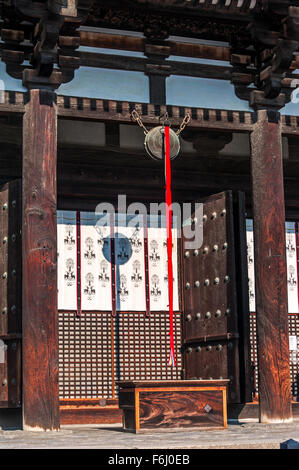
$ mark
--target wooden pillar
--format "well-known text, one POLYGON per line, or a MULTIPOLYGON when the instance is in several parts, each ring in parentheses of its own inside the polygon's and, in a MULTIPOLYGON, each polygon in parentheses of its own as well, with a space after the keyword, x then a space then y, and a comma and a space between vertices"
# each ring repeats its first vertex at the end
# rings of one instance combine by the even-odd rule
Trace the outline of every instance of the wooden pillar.
POLYGON ((54 91, 33 89, 29 93, 29 100, 26 105, 23 124, 23 177, 22 238, 23 274, 22 278, 23 312, 22 316, 23 386, 23 429, 34 431, 59 430, 58 366, 57 272, 57 242, 56 209, 57 123, 57 109, 54 91))
POLYGON ((258 358, 259 376, 259 400, 260 422, 267 423, 287 422, 292 420, 290 371, 289 364, 288 302, 287 291, 287 276, 285 230, 285 217, 281 129, 280 114, 276 111, 258 110, 257 114, 258 118, 251 136, 251 159, 254 229, 256 301, 258 358))

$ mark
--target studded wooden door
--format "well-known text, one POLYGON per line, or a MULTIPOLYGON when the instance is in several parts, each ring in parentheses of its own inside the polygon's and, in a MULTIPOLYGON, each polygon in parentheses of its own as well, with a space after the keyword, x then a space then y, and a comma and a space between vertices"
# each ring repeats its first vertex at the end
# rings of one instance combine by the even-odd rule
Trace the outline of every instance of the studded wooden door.
POLYGON ((0 187, 0 408, 12 408, 21 406, 21 215, 20 211, 21 207, 21 181, 13 181, 0 187))
MULTIPOLYGON (((238 319, 238 305, 236 275, 236 243, 234 229, 233 196, 231 192, 227 191, 207 198, 203 201, 203 213, 202 218, 203 240, 202 245, 193 249, 186 249, 185 239, 183 237, 184 293, 183 352, 184 362, 183 376, 187 379, 199 378, 206 379, 230 379, 228 394, 228 402, 233 403, 240 403, 241 399, 240 382, 240 364, 244 362, 239 350, 240 342, 240 323, 238 319)), ((201 224, 200 220, 193 219, 193 223, 201 224)))

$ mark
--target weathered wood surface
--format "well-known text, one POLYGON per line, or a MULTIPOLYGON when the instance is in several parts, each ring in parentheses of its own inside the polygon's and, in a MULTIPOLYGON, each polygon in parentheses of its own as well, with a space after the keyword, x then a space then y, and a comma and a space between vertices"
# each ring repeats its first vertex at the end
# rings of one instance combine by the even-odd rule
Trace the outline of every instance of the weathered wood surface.
POLYGON ((207 379, 211 378, 216 379, 223 378, 231 380, 228 389, 228 402, 235 403, 240 402, 240 386, 239 349, 238 340, 239 336, 237 310, 235 263, 235 254, 232 193, 228 191, 207 198, 203 201, 203 245, 189 250, 184 247, 184 278, 183 282, 184 292, 184 321, 183 325, 184 349, 184 375, 186 379, 196 378, 207 379))
POLYGON ((165 430, 183 428, 195 429, 208 428, 223 428, 227 427, 226 398, 226 388, 228 380, 164 380, 159 381, 119 381, 119 406, 123 411, 123 422, 124 430, 138 433, 143 431, 159 429, 165 430))
POLYGON ((190 391, 186 390, 181 392, 156 391, 158 392, 140 392, 139 396, 140 410, 140 429, 178 428, 195 427, 215 427, 219 427, 223 426, 223 404, 222 391, 190 391), (211 411, 205 411, 205 407, 209 410, 207 406, 211 407, 211 411))
MULTIPOLYGON (((130 51, 144 52, 145 44, 145 39, 140 37, 125 35, 81 30, 83 31, 79 31, 80 39, 80 45, 83 46, 125 50, 130 51)), ((224 46, 218 46, 203 44, 199 44, 189 43, 187 39, 185 42, 167 41, 164 46, 169 49, 169 55, 172 55, 188 57, 203 58, 214 60, 230 61, 230 47, 224 46)), ((60 45, 63 45, 64 37, 60 37, 60 45)), ((153 45, 156 49, 160 46, 153 45)))
MULTIPOLYGON (((239 419, 237 420, 250 419, 259 419, 259 406, 258 402, 250 402, 252 403, 234 404, 228 405, 228 419, 234 420, 239 419)), ((299 402, 292 402, 292 410, 294 419, 297 420, 299 419, 299 402)))
POLYGON ((59 428, 58 377, 58 329, 57 306, 57 272, 56 179, 57 127, 57 108, 55 102, 55 96, 52 92, 34 90, 30 91, 30 101, 27 103, 23 126, 23 289, 23 316, 22 320, 23 336, 23 428, 29 430, 54 430, 59 428))
POLYGON ((21 332, 21 232, 21 182, 18 180, 6 184, 0 191, 0 238, 1 242, 0 247, 0 271, 1 275, 0 282, 0 338, 10 334, 14 335, 21 332))
POLYGON ((152 388, 161 388, 161 386, 170 387, 176 387, 180 388, 189 387, 196 387, 205 386, 209 387, 226 386, 228 381, 224 379, 225 380, 194 380, 189 380, 130 380, 118 381, 118 384, 121 390, 126 389, 133 389, 149 387, 152 388))
POLYGON ((104 423, 108 424, 117 423, 121 423, 122 419, 122 413, 118 406, 118 400, 112 400, 110 399, 104 400, 105 404, 101 405, 99 399, 85 399, 81 400, 69 399, 62 399, 60 402, 60 424, 89 424, 104 423))
MULTIPOLYGON (((79 51, 80 65, 86 67, 105 68, 123 70, 127 70, 139 72, 144 72, 151 63, 148 59, 140 57, 135 57, 121 56, 117 54, 110 54, 79 51)), ((171 60, 167 62, 163 62, 163 66, 169 71, 169 75, 177 75, 207 78, 222 80, 226 79, 230 80, 232 76, 232 68, 228 65, 226 66, 183 62, 171 60)), ((250 83, 252 82, 253 76, 249 74, 244 74, 244 79, 250 83)))
POLYGON ((60 399, 59 403, 60 405, 60 424, 89 424, 104 423, 108 424, 117 423, 121 423, 122 419, 122 413, 119 408, 117 399, 98 399, 60 399))
MULTIPOLYGON (((59 95, 57 99, 58 116, 70 119, 90 120, 107 122, 132 123, 130 115, 130 109, 137 108, 142 114, 142 118, 145 124, 154 126, 159 124, 159 116, 167 111, 171 117, 171 122, 174 127, 179 126, 185 114, 188 112, 192 114, 192 120, 188 126, 188 129, 197 128, 245 132, 252 130, 256 119, 256 113, 245 111, 236 111, 198 108, 158 105, 143 103, 131 103, 124 101, 118 101, 80 97, 72 97, 59 95)), ((23 114, 25 110, 26 94, 21 92, 5 91, 3 103, 0 103, 0 113, 6 114, 23 114)), ((282 133, 286 135, 295 135, 299 134, 299 121, 298 116, 281 115, 282 129, 282 133)))
POLYGON ((3 346, 5 348, 4 355, 4 362, 0 362, 0 408, 20 407, 21 403, 21 344, 20 340, 21 334, 21 237, 20 233, 21 215, 20 199, 21 195, 21 188, 20 179, 6 184, 0 190, 0 340, 1 356, 3 346))
POLYGON ((19 338, 5 340, 6 349, 5 354, 5 362, 0 364, 0 408, 19 408, 21 405, 21 342, 19 338))
POLYGON ((252 156, 251 155, 254 225, 255 257, 258 261, 255 265, 258 358, 259 370, 259 388, 260 418, 261 422, 286 422, 292 419, 291 400, 291 391, 289 361, 287 276, 285 241, 285 214, 282 159, 281 124, 278 113, 261 110, 258 114, 258 121, 251 136, 252 156))

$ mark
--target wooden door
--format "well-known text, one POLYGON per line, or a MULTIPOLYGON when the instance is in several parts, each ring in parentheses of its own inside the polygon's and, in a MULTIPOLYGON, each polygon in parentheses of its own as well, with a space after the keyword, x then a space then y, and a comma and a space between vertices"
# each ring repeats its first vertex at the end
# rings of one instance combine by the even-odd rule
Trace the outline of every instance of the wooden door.
POLYGON ((0 408, 21 407, 21 267, 21 182, 18 180, 6 184, 0 188, 0 408))
MULTIPOLYGON (((244 256, 246 258, 246 246, 242 246, 241 241, 245 238, 240 236, 241 230, 245 230, 245 224, 240 223, 241 211, 235 210, 236 221, 238 225, 238 232, 234 226, 234 206, 233 195, 230 190, 207 198, 203 201, 203 212, 202 221, 198 220, 194 223, 202 223, 203 233, 203 246, 186 249, 185 240, 183 236, 183 284, 184 292, 183 353, 184 363, 183 376, 187 379, 199 378, 206 379, 230 379, 228 394, 228 402, 233 403, 239 403, 248 397, 248 385, 244 385, 244 374, 248 374, 248 341, 244 341, 244 337, 249 338, 248 322, 245 326, 242 317, 247 315, 249 322, 248 307, 244 301, 248 287, 245 282, 247 273, 244 269, 244 256), (237 279, 237 272, 242 279, 237 279)), ((245 220, 245 211, 243 215, 245 220)))

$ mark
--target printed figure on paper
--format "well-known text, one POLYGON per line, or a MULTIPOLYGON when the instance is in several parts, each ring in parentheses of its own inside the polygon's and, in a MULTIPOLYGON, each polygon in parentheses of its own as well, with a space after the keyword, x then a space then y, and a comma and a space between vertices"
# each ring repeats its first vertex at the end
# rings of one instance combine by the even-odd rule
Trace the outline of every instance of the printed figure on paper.
POLYGON ((133 234, 129 239, 133 250, 136 254, 137 253, 141 250, 142 246, 141 235, 141 228, 138 226, 137 226, 133 234))
POLYGON ((120 251, 117 256, 117 262, 121 264, 125 262, 129 259, 129 255, 127 251, 128 245, 128 240, 125 238, 119 238, 119 245, 120 251))
POLYGON ((153 296, 153 301, 158 301, 161 296, 161 290, 159 287, 160 281, 158 276, 157 275, 153 275, 151 278, 151 287, 150 294, 152 298, 153 296))
POLYGON ((131 279, 133 282, 135 287, 139 287, 140 283, 142 282, 143 278, 141 274, 141 263, 137 260, 136 259, 133 263, 133 273, 131 277, 131 279))
MULTIPOLYGON (((167 283, 168 281, 168 262, 167 261, 165 265, 165 269, 164 282, 167 283)), ((173 276, 173 282, 175 282, 175 278, 173 276)))
POLYGON ((102 248, 106 247, 108 245, 108 241, 104 235, 100 227, 97 227, 97 231, 98 233, 100 238, 97 240, 97 244, 102 248))
POLYGON ((249 299, 251 302, 254 301, 255 297, 255 291, 254 284, 252 279, 249 279, 249 299))
POLYGON ((106 260, 102 260, 100 264, 100 273, 98 277, 101 282, 101 285, 105 288, 110 281, 109 270, 108 262, 106 260))
POLYGON ((295 273, 296 273, 295 267, 291 265, 290 264, 288 271, 288 281, 287 281, 289 286, 291 290, 293 290, 295 289, 297 285, 297 281, 295 273))
POLYGON ((149 257, 150 261, 154 264, 152 265, 156 267, 160 260, 160 256, 158 250, 158 243, 156 240, 152 240, 150 243, 150 253, 149 257))
POLYGON ((76 277, 75 278, 74 267, 74 260, 70 258, 66 260, 66 273, 65 271, 64 277, 67 286, 71 286, 74 284, 76 277))
POLYGON ((85 278, 86 283, 84 289, 84 293, 87 297, 88 300, 92 300, 96 292, 94 284, 94 277, 92 273, 88 273, 85 277, 85 278))
POLYGON ((65 227, 65 231, 64 244, 68 250, 71 250, 74 246, 76 242, 76 241, 74 237, 74 226, 70 224, 69 224, 65 227))
POLYGON ((288 313, 298 313, 299 308, 298 301, 298 289, 297 291, 298 284, 296 247, 296 243, 295 222, 287 222, 286 225, 287 229, 286 236, 286 247, 287 269, 287 276, 288 298, 288 313))
POLYGON ((253 254, 253 247, 251 243, 247 243, 247 252, 248 264, 251 265, 252 265, 254 261, 253 254))
POLYGON ((87 260, 88 264, 91 264, 93 260, 94 260, 96 256, 94 250, 94 242, 92 238, 90 237, 88 237, 85 241, 86 249, 84 253, 84 258, 87 260))
POLYGON ((291 257, 295 254, 296 249, 290 238, 288 238, 286 242, 287 255, 291 257))
POLYGON ((121 302, 124 302, 128 296, 129 295, 129 291, 127 287, 127 279, 125 275, 121 275, 120 278, 120 284, 118 289, 118 293, 120 297, 121 302))

